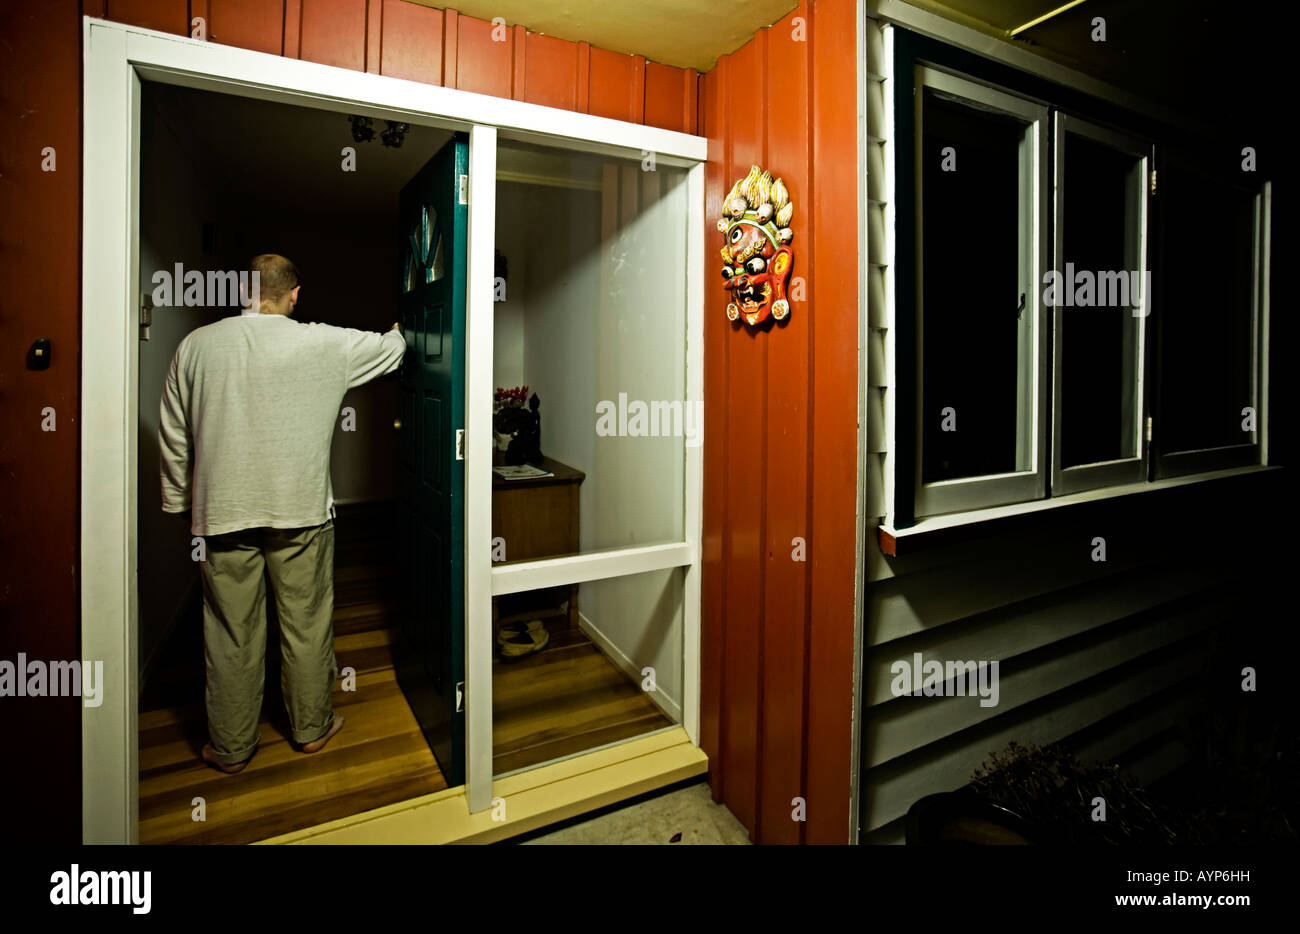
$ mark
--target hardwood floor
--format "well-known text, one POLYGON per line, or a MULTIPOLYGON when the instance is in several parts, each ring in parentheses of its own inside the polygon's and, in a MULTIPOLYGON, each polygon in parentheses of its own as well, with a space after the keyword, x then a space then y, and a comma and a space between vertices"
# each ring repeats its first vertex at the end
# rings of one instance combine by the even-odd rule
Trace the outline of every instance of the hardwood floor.
MULTIPOLYGON (((141 697, 139 732, 139 810, 141 843, 248 843, 444 789, 446 782, 395 679, 392 654, 394 593, 386 507, 339 507, 336 524, 335 641, 339 666, 357 670, 356 691, 333 693, 336 710, 347 719, 345 727, 318 755, 304 755, 291 747, 279 682, 278 634, 269 630, 261 747, 244 772, 227 776, 203 764, 197 756, 207 736, 203 696, 204 674, 200 611, 195 606, 191 624, 174 634, 141 697), (196 796, 206 801, 206 821, 193 820, 196 796)), ((671 721, 580 632, 561 621, 548 623, 552 641, 544 651, 511 665, 494 661, 494 770, 499 775, 671 725, 671 721)))
POLYGON ((673 725, 636 684, 619 671, 579 629, 569 627, 564 617, 546 621, 551 640, 543 651, 516 662, 505 663, 493 658, 494 723, 493 737, 494 771, 498 775, 673 725))
MULTIPOLYGON (((197 753, 207 738, 203 693, 202 637, 197 616, 191 630, 174 640, 172 658, 140 703, 140 842, 145 843, 247 843, 444 789, 446 782, 395 679, 392 656, 391 603, 385 599, 385 587, 391 576, 385 565, 338 566, 335 576, 335 650, 340 668, 353 667, 357 673, 355 691, 334 690, 334 709, 347 720, 344 728, 319 754, 305 755, 289 744, 288 723, 280 693, 278 652, 270 647, 261 727, 263 743, 245 771, 224 775, 200 762, 197 753), (206 799, 206 822, 192 820, 192 799, 197 796, 206 799)), ((268 633, 268 646, 278 645, 278 637, 268 633)))

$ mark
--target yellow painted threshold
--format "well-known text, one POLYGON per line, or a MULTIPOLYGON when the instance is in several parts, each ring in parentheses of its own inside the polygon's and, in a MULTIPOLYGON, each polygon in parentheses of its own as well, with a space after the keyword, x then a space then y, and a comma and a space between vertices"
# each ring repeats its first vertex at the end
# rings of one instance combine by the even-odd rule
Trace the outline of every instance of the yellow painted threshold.
POLYGON ((691 743, 684 728, 678 727, 496 780, 493 795, 504 800, 504 820, 493 820, 493 814, 502 815, 500 806, 470 815, 463 786, 435 793, 260 841, 264 844, 401 844, 488 843, 518 835, 705 773, 708 767, 707 755, 691 743))

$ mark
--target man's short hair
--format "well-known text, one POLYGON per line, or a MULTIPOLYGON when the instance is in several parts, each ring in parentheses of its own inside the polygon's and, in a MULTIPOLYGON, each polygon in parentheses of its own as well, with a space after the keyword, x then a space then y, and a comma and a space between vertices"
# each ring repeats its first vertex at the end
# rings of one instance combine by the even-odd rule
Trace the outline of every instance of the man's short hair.
POLYGON ((285 257, 277 254, 259 254, 250 261, 250 271, 257 273, 261 300, 279 303, 299 282, 298 271, 292 262, 285 257))

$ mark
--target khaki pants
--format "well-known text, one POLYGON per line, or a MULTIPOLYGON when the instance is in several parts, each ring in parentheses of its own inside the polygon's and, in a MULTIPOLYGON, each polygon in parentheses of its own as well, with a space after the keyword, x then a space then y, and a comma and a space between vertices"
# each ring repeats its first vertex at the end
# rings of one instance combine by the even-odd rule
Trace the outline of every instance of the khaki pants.
POLYGON ((261 739, 259 723, 263 697, 267 619, 265 579, 269 570, 281 631, 282 691, 295 743, 307 743, 322 737, 333 724, 331 692, 338 671, 333 645, 333 519, 321 525, 298 529, 255 528, 206 538, 206 561, 202 563, 207 716, 211 741, 217 758, 228 765, 244 761, 254 753, 261 739))

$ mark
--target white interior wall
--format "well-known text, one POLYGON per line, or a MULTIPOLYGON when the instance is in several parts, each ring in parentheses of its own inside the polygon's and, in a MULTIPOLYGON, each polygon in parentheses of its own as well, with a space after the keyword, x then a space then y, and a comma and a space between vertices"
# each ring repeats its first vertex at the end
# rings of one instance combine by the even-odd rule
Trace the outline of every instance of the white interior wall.
MULTIPOLYGON (((497 312, 497 386, 527 384, 540 395, 543 454, 586 472, 580 495, 580 548, 585 551, 680 540, 684 532, 684 437, 601 437, 596 432, 598 402, 681 402, 685 393, 686 198, 685 173, 672 171, 642 172, 639 165, 610 163, 605 166, 602 191, 502 182, 498 189, 498 245, 509 261, 508 300, 497 312), (523 371, 508 369, 515 364, 522 320, 523 371)), ((682 694, 682 604, 680 572, 666 571, 580 585, 582 623, 603 650, 638 681, 644 668, 655 669, 656 699, 669 714, 679 719, 682 694)))
POLYGON ((532 186, 499 182, 496 206, 496 243, 507 264, 504 299, 494 303, 494 387, 509 388, 528 384, 525 367, 525 328, 527 304, 527 267, 531 251, 530 242, 537 229, 533 225, 517 223, 516 206, 523 202, 532 186))
MULTIPOLYGON (((154 309, 149 340, 139 342, 138 471, 138 550, 140 567, 138 662, 143 673, 198 579, 191 555, 191 536, 186 519, 162 512, 158 436, 162 386, 175 349, 188 332, 215 319, 211 310, 175 306, 154 309)), ((203 221, 212 219, 214 193, 196 169, 181 137, 147 104, 142 110, 141 164, 143 183, 140 202, 140 288, 151 291, 154 271, 172 271, 176 262, 188 269, 207 269, 216 259, 203 253, 203 221)))

